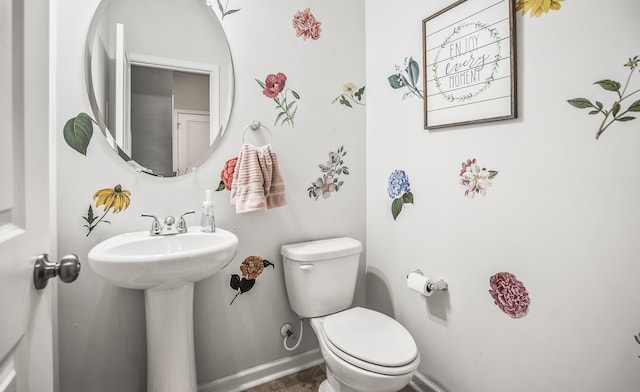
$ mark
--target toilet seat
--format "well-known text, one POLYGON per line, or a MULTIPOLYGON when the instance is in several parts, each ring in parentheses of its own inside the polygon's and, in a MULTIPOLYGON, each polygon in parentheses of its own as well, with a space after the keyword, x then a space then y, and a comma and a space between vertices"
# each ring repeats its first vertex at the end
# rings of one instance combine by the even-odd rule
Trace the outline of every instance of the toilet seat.
POLYGON ((326 316, 323 321, 323 333, 328 348, 341 359, 357 367, 373 372, 390 376, 406 374, 415 370, 417 365, 418 351, 415 342, 407 330, 395 320, 381 313, 363 308, 357 307, 326 316))

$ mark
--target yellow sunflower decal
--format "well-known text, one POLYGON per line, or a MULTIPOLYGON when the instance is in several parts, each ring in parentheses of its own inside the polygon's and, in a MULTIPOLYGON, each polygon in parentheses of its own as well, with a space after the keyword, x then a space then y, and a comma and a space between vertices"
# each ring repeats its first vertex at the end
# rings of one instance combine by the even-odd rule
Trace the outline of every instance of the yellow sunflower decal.
POLYGON ((518 0, 516 6, 515 11, 522 11, 522 16, 529 12, 531 17, 535 16, 540 17, 543 13, 547 13, 551 10, 559 10, 561 7, 560 1, 561 2, 565 0, 518 0))
POLYGON ((96 200, 96 208, 103 204, 105 212, 112 208, 113 208, 113 213, 117 213, 126 209, 130 204, 131 191, 122 189, 120 183, 113 188, 102 189, 95 192, 92 199, 96 200))
POLYGON ((104 213, 98 218, 95 214, 92 206, 90 203, 87 211, 87 215, 82 217, 86 223, 84 226, 87 230, 87 237, 99 223, 112 223, 104 219, 109 211, 113 211, 114 214, 127 209, 130 204, 130 200, 131 192, 122 188, 123 187, 119 184, 112 188, 107 188, 96 191, 93 196, 93 200, 95 200, 95 207, 97 208, 102 205, 104 206, 104 213))

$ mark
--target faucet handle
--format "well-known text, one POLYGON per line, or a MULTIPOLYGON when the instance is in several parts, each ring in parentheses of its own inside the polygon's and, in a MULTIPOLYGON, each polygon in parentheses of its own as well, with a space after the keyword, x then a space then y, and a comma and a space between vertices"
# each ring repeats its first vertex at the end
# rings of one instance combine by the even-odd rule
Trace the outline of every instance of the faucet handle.
POLYGON ((167 216, 164 221, 165 226, 168 227, 172 227, 175 223, 175 218, 172 216, 167 216))
POLYGON ((188 231, 188 228, 186 222, 184 218, 186 215, 195 214, 195 210, 190 210, 181 215, 178 221, 177 230, 179 233, 183 233, 188 231))
POLYGON ((141 214, 141 217, 149 217, 153 219, 154 220, 151 227, 150 232, 151 235, 157 235, 161 233, 162 229, 162 227, 159 220, 156 215, 146 214, 141 214))

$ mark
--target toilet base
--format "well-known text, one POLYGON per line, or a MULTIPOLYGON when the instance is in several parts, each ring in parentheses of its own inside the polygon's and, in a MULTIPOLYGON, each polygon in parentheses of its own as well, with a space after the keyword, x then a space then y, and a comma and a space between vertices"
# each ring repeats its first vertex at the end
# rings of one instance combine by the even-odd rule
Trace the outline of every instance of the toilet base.
POLYGON ((351 388, 338 380, 328 367, 326 367, 326 372, 327 378, 320 384, 318 392, 365 392, 363 391, 359 391, 351 388))
POLYGON ((335 392, 329 384, 328 380, 325 379, 319 386, 318 392, 335 392))
MULTIPOLYGON (((326 367, 326 373, 327 377, 319 386, 318 392, 369 392, 369 387, 365 390, 355 389, 347 385, 342 382, 331 372, 330 368, 326 367)), ((394 389, 388 392, 395 392, 398 390, 394 389)))

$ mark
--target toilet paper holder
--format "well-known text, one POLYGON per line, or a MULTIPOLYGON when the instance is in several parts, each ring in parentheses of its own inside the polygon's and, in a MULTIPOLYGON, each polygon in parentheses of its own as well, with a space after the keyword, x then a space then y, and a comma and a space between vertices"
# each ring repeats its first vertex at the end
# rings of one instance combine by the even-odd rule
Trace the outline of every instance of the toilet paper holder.
MULTIPOLYGON (((427 292, 438 291, 447 291, 448 289, 448 284, 442 279, 441 279, 437 281, 429 281, 428 280, 426 290, 427 288, 427 292)), ((418 274, 423 275, 425 274, 419 269, 415 270, 411 272, 418 274)), ((407 279, 409 276, 409 274, 407 274, 407 279)))

